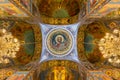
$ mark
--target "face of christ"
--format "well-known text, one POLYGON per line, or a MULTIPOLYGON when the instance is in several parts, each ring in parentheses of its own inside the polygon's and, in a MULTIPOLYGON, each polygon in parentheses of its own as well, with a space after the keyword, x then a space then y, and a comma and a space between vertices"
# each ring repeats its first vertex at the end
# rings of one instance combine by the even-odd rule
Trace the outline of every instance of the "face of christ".
POLYGON ((56 43, 61 43, 65 40, 64 39, 62 35, 58 35, 57 37, 56 35, 56 43))

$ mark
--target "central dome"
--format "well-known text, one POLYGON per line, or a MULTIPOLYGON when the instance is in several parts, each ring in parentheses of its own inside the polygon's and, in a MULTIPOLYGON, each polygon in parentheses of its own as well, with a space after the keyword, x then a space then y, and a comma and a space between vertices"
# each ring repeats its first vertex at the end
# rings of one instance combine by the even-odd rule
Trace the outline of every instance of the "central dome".
POLYGON ((78 14, 80 10, 79 8, 79 4, 78 4, 77 0, 41 0, 37 2, 37 7, 40 13, 40 15, 43 15, 48 17, 59 18, 66 18, 74 16, 78 14))

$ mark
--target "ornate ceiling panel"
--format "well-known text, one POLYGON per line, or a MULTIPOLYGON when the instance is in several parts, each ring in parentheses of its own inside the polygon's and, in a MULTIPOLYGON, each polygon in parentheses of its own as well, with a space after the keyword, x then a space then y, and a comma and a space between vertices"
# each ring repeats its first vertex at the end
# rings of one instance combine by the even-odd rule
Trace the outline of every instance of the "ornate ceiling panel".
MULTIPOLYGON (((90 22, 86 22, 84 26, 82 22, 80 26, 78 32, 74 31, 78 35, 74 37, 77 38, 77 42, 76 41, 76 39, 72 42, 73 37, 67 35, 75 33, 70 32, 66 29, 73 30, 75 30, 75 26, 71 25, 72 29, 67 27, 65 30, 63 26, 69 26, 65 24, 69 24, 77 22, 80 17, 83 22, 87 19, 90 18, 96 19, 94 18, 100 18, 108 14, 107 17, 114 17, 117 13, 119 17, 119 13, 120 5, 120 0, 66 0, 33 0, 34 4, 36 3, 36 5, 33 5, 32 0, 0 0, 0 19, 4 19, 9 18, 9 20, 1 20, 0 22, 0 29, 3 33, 7 31, 11 35, 15 37, 19 41, 20 45, 19 49, 14 56, 15 57, 7 56, 1 58, 6 59, 8 59, 11 63, 3 64, 0 63, 0 79, 6 78, 13 74, 17 69, 17 71, 24 70, 31 70, 29 74, 31 74, 26 77, 30 77, 32 72, 32 76, 37 74, 39 76, 45 76, 45 72, 47 75, 46 79, 50 78, 52 77, 52 73, 56 73, 56 71, 58 72, 54 78, 59 79, 58 75, 64 73, 66 74, 61 76, 63 76, 64 80, 66 80, 64 77, 66 75, 72 77, 70 78, 74 80, 77 74, 79 76, 78 69, 79 66, 80 67, 81 73, 84 75, 87 69, 94 69, 93 66, 95 66, 95 68, 114 68, 112 67, 118 68, 120 63, 119 55, 106 58, 106 57, 103 56, 115 54, 111 51, 112 50, 115 52, 116 49, 116 53, 119 53, 119 46, 116 46, 117 43, 119 43, 119 34, 120 36, 119 22, 115 21, 105 21, 107 22, 101 21, 96 21, 90 24, 90 22), (67 54, 68 50, 71 50, 74 49, 71 46, 72 43, 77 43, 78 58, 80 60, 81 64, 78 66, 79 65, 73 62, 67 61, 66 61, 64 57, 70 55, 69 59, 73 59, 74 55, 76 56, 75 52, 74 51, 70 54, 71 53, 67 54), (41 36, 40 25, 34 24, 34 22, 39 23, 37 22, 38 18, 41 24, 43 20, 43 25, 44 25, 42 29, 46 30, 47 37, 44 35, 41 36), (50 61, 43 63, 45 65, 39 65, 40 56, 42 60, 42 58, 46 58, 46 57, 51 59, 48 60, 53 60, 55 61, 50 61), (41 47, 47 48, 45 49, 49 52, 44 52, 45 57, 41 55, 41 47), (42 37, 46 37, 43 40, 47 41, 46 43, 45 41, 45 46, 42 46, 42 45, 42 37), (47 28, 44 23, 49 23, 45 24, 51 26, 50 33, 47 25, 47 28), (5 77, 1 77, 2 72, 3 72, 3 70, 6 76, 5 77), (32 20, 31 21, 23 22, 26 21, 26 17, 32 20), (18 20, 21 20, 22 17, 24 21, 15 21, 17 17, 18 20), (112 29, 117 29, 117 33, 113 34, 114 30, 112 29), (107 43, 102 43, 103 39, 107 40, 106 42, 107 43), (8 68, 12 68, 11 72, 7 71, 8 68), (60 49, 64 50, 63 52, 59 51, 58 53, 59 48, 60 49), (65 48, 66 45, 69 49, 62 49, 65 48), (118 63, 114 65, 113 61, 118 63), (104 54, 104 49, 106 52, 106 54, 104 54), (57 61, 53 59, 55 59, 60 59, 57 61), (109 32, 110 36, 105 36, 108 35, 109 32), (36 12, 37 10, 41 13, 36 12), (110 37, 107 39, 106 38, 106 37, 110 37), (110 50, 106 49, 111 48, 110 50), (76 73, 76 74, 73 74, 73 72, 76 73), (84 21, 84 17, 85 15, 85 19, 84 21), (5 67, 7 68, 5 71, 5 67), (30 7, 33 6, 33 8, 30 7), (109 2, 108 4, 106 3, 109 2), (115 11, 113 12, 110 11, 115 11), (115 37, 114 39, 112 38, 115 37), (88 5, 87 2, 88 1, 88 5)), ((5 45, 1 42, 6 42, 8 38, 7 37, 5 41, 0 40, 0 48, 0 49, 4 48, 1 45, 4 45, 7 53, 12 53, 15 51, 8 47, 14 47, 12 42, 10 46, 5 45), (11 51, 7 49, 7 48, 11 49, 11 51)), ((90 71, 92 75, 97 74, 93 71, 90 71)), ((101 72, 99 73, 103 75, 104 72, 100 71, 101 72)), ((109 75, 109 71, 104 73, 109 75)), ((0 38, 2 34, 0 32, 0 38)), ((42 51, 46 51, 45 50, 44 48, 42 51)), ((12 37, 10 36, 9 40, 12 37)), ((16 39, 14 40, 16 43, 16 39)), ((75 49, 77 48, 73 46, 75 49)), ((78 76, 76 79, 79 78, 78 76)), ((2 54, 2 49, 1 51, 2 54)))
POLYGON ((0 18, 9 17, 27 17, 27 14, 23 12, 11 3, 7 0, 0 0, 0 18))
POLYGON ((120 17, 120 8, 118 9, 113 11, 109 13, 105 16, 102 18, 107 19, 111 19, 111 20, 115 19, 119 19, 120 17))
POLYGON ((43 23, 52 24, 69 24, 77 22, 79 18, 79 15, 81 6, 80 6, 82 2, 82 0, 80 4, 79 1, 80 0, 41 0, 37 1, 33 1, 37 10, 37 18, 41 17, 40 18, 43 23))
POLYGON ((80 9, 79 11, 79 4, 77 0, 41 0, 36 3, 37 5, 38 11, 39 9, 40 14, 48 17, 59 18, 63 18, 70 17, 74 16, 79 13, 80 9))
MULTIPOLYGON (((31 5, 32 1, 33 0, 18 0, 18 2, 23 6, 21 7, 25 7, 27 10, 31 11, 31 7, 32 3, 31 5)), ((12 0, 10 0, 10 1, 11 1, 12 0)))
MULTIPOLYGON (((1 66, 0 64, 0 68, 3 67, 11 65, 11 62, 12 60, 13 62, 13 64, 18 65, 22 65, 20 64, 24 65, 32 61, 39 59, 41 50, 41 33, 39 28, 38 25, 31 25, 27 23, 23 22, 7 21, 0 21, 0 25, 3 27, 0 27, 1 28, 3 28, 7 30, 7 32, 18 40, 20 44, 19 49, 14 56, 14 58, 10 57, 6 55, 5 56, 5 60, 8 60, 10 63, 10 64, 8 63, 9 64, 3 63, 1 66)), ((13 54, 14 54, 12 48, 7 49, 7 46, 7 45, 3 44, 0 45, 4 45, 4 48, 5 49, 0 51, 4 52, 2 51, 6 50, 4 51, 7 51, 7 55, 8 53, 13 54)), ((12 42, 8 47, 13 46, 14 48, 15 50, 15 47, 14 47, 12 42)), ((8 42, 10 43, 9 41, 5 43, 9 44, 8 43, 8 42)), ((9 39, 12 38, 11 36, 9 39)), ((5 34, 6 36, 8 35, 6 34, 5 34)), ((5 41, 0 41, 3 42, 5 41)), ((0 47, 1 50, 2 48, 0 47)), ((2 36, 1 34, 0 36, 2 36)), ((9 35, 8 36, 9 38, 9 35)))
POLYGON ((95 6, 99 5, 97 4, 104 1, 101 0, 88 0, 88 6, 87 4, 88 8, 87 11, 88 9, 88 13, 91 12, 92 9, 96 7, 95 6))
POLYGON ((91 14, 90 17, 91 18, 100 18, 106 16, 107 14, 120 8, 120 0, 112 0, 109 2, 104 6, 103 4, 103 7, 96 12, 93 13, 95 14, 91 14))
POLYGON ((119 21, 109 21, 105 22, 94 22, 83 27, 83 30, 82 27, 79 27, 82 29, 78 29, 80 30, 78 34, 82 36, 84 33, 84 37, 78 37, 78 49, 80 59, 84 58, 85 59, 84 57, 86 57, 88 61, 89 61, 94 64, 95 64, 96 67, 105 67, 103 68, 117 67, 118 69, 119 65, 119 61, 120 63, 119 56, 119 33, 120 27, 119 29, 120 24, 119 26, 119 21), (79 50, 80 47, 81 50, 79 50), (80 42, 81 40, 81 44, 80 42))

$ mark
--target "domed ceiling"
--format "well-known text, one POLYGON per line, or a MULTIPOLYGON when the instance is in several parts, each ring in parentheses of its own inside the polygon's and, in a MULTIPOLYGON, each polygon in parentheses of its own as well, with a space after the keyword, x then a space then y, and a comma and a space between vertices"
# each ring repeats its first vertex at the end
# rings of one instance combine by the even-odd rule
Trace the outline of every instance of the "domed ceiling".
MULTIPOLYGON (((19 43, 19 51, 17 51, 16 55, 17 56, 13 59, 17 62, 14 64, 18 65, 16 64, 20 65, 22 64, 24 65, 30 62, 31 61, 37 60, 40 56, 40 54, 39 54, 41 51, 41 32, 38 26, 39 25, 31 25, 27 23, 23 22, 9 21, 8 21, 2 20, 4 21, 0 21, 1 30, 2 29, 4 29, 9 32, 8 34, 10 33, 14 37, 17 39, 18 39, 19 43)), ((8 45, 4 46, 4 44, 2 44, 0 45, 6 47, 8 47, 6 46, 8 45)), ((7 36, 5 37, 9 39, 9 37, 7 36)), ((12 46, 12 42, 10 45, 12 46)), ((9 50, 7 51, 12 51, 10 50, 9 50)), ((11 52, 10 52, 8 53, 13 53, 11 52)), ((3 36, 5 35, 4 33, 3 36)), ((1 35, 2 37, 2 34, 1 35)))
POLYGON ((80 11, 80 5, 78 0, 40 0, 38 1, 37 2, 37 6, 36 6, 38 9, 41 15, 43 15, 49 17, 58 18, 62 18, 71 17, 77 15, 80 11))
MULTIPOLYGON (((101 0, 103 1, 97 0, 0 0, 0 61, 0 67, 1 71, 0 72, 5 71, 5 75, 9 70, 11 74, 6 75, 3 77, 0 76, 0 80, 5 79, 17 71, 31 70, 32 71, 33 69, 33 73, 38 70, 39 75, 37 76, 44 76, 46 72, 47 74, 47 79, 52 76, 52 71, 58 70, 59 71, 61 70, 66 71, 67 75, 68 76, 72 76, 71 79, 75 79, 75 75, 79 75, 78 71, 78 67, 76 63, 64 60, 63 61, 53 61, 44 63, 41 65, 37 65, 39 61, 41 55, 42 47, 42 36, 40 26, 38 22, 46 24, 57 25, 66 25, 76 23, 80 23, 79 30, 78 28, 77 43, 77 48, 78 52, 79 60, 81 60, 84 67, 89 69, 98 68, 120 68, 119 63, 120 65, 119 54, 120 50, 119 49, 119 44, 116 48, 116 46, 119 42, 120 29, 119 28, 120 24, 119 19, 120 0, 101 0), (112 54, 116 54, 113 57, 112 54), (108 47, 109 44, 113 44, 109 46, 108 47), (44 68, 39 68, 42 66, 44 68), (9 46, 6 44, 10 44, 9 46), (4 52, 5 54, 2 53, 4 52), (108 55, 110 56, 105 56, 108 55), (70 66, 73 65, 75 66, 70 66), (35 69, 36 66, 36 71, 35 69)), ((4 75, 1 72, 0 75, 4 75)), ((79 79, 79 76, 76 78, 79 79)))

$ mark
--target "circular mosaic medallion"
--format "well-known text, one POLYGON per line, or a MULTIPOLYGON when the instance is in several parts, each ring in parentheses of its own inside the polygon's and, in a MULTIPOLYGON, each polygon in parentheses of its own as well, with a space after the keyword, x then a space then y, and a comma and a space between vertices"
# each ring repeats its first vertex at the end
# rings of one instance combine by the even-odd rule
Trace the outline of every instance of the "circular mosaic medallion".
POLYGON ((60 56, 61 54, 61 56, 69 54, 70 51, 72 47, 73 43, 73 38, 71 32, 70 32, 67 30, 59 28, 60 29, 55 29, 53 30, 49 33, 48 34, 46 39, 46 43, 47 47, 51 54, 60 56))

